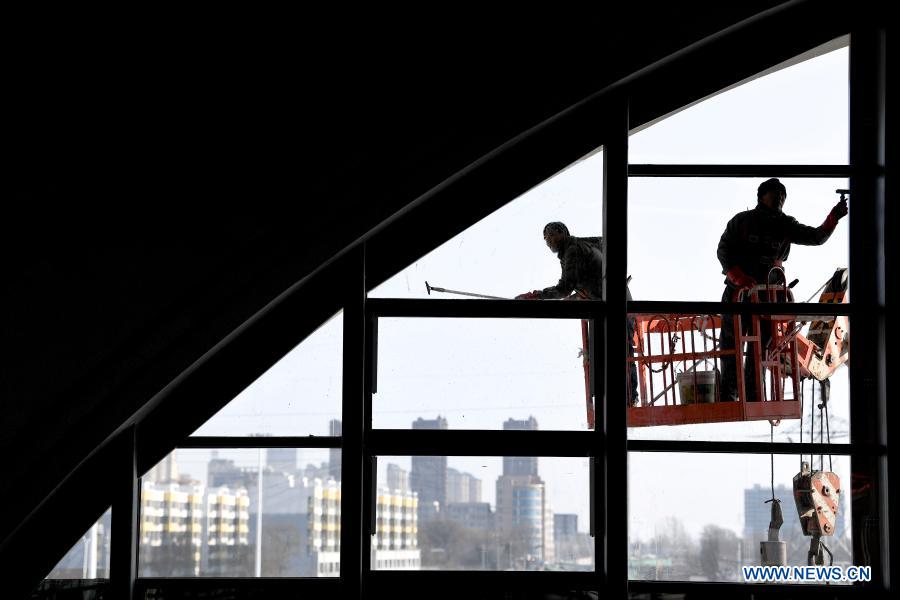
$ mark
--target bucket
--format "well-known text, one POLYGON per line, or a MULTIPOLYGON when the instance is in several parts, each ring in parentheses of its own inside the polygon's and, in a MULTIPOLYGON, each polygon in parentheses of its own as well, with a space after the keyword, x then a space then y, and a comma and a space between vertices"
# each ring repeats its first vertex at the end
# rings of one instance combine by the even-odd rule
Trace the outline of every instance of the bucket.
POLYGON ((676 381, 679 387, 680 396, 682 405, 701 403, 711 403, 715 402, 716 394, 716 371, 695 371, 693 372, 684 372, 676 374, 676 381))

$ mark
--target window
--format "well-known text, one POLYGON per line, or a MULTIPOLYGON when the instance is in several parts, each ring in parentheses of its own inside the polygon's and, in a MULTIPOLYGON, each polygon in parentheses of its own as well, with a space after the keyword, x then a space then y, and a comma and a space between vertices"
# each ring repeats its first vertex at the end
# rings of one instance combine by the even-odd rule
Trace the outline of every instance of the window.
POLYGON ((379 483, 376 516, 376 532, 372 542, 372 563, 378 569, 415 570, 477 570, 481 571, 594 570, 594 544, 589 532, 590 514, 589 461, 584 458, 560 457, 414 456, 378 456, 379 483), (557 532, 553 526, 560 514, 569 516, 569 527, 557 532), (387 564, 379 558, 384 555, 396 555, 387 564))
POLYGON ((142 477, 139 561, 139 574, 143 577, 310 577, 338 574, 329 570, 330 566, 339 562, 341 485, 340 451, 271 447, 265 448, 199 449, 177 449, 142 477))
POLYGON ((573 235, 586 237, 600 236, 602 228, 602 150, 597 150, 542 183, 441 245, 370 292, 369 298, 472 298, 449 293, 427 291, 426 284, 458 291, 510 298, 527 291, 555 285, 560 277, 559 261, 548 249, 542 237, 543 228, 548 222, 560 221, 566 223, 573 235))
MULTIPOLYGON (((672 344, 713 335, 707 325, 733 314, 778 322, 841 319, 845 326, 878 318, 854 306, 798 303, 777 313, 720 302, 722 284, 714 249, 725 222, 750 197, 770 164, 806 165, 801 177, 786 177, 792 215, 816 225, 825 198, 848 185, 846 108, 847 54, 840 41, 795 64, 691 107, 632 135, 630 158, 621 153, 626 138, 612 140, 428 254, 362 298, 348 296, 344 316, 317 331, 335 342, 311 345, 309 381, 285 358, 144 478, 141 503, 141 577, 333 577, 371 592, 419 589, 407 582, 478 582, 501 590, 510 583, 587 590, 628 580, 630 591, 668 591, 653 582, 742 582, 738 568, 757 559, 771 494, 782 501, 788 561, 804 564, 804 542, 791 501, 793 480, 805 461, 815 470, 833 472, 841 479, 840 521, 827 543, 837 565, 878 563, 878 540, 860 540, 865 524, 879 516, 876 473, 886 465, 886 448, 849 445, 872 432, 849 412, 872 398, 859 398, 861 370, 834 370, 827 417, 811 384, 788 390, 774 363, 760 377, 794 404, 776 428, 761 411, 772 408, 704 401, 720 393, 722 354, 699 354, 694 345, 661 363, 644 360, 651 346, 675 355, 672 344), (560 265, 538 236, 545 222, 562 220, 575 235, 601 235, 604 221, 611 232, 628 230, 628 238, 604 247, 607 265, 628 265, 634 299, 624 307, 617 302, 502 302, 519 293, 556 282, 560 265), (791 128, 763 127, 764 101, 777 97, 791 128), (624 330, 622 318, 633 317, 638 339, 632 354, 604 331, 624 330), (703 321, 695 333, 681 328, 677 341, 658 322, 686 317, 703 321), (418 302, 429 297, 425 283, 498 299, 479 299, 434 291, 430 297, 466 302, 418 302), (714 138, 691 137, 689 147, 672 152, 697 122, 714 138), (613 198, 602 194, 628 188, 628 223, 613 198), (735 412, 741 418, 689 420, 684 414, 706 414, 735 412), (629 355, 634 363, 638 406, 629 399, 629 355), (325 409, 338 392, 353 413, 325 409), (664 408, 671 395, 669 418, 652 412, 660 390, 664 408), (341 556, 361 563, 361 573, 341 571, 341 556), (755 94, 764 96, 754 111, 734 111, 755 94), (339 418, 356 419, 353 436, 343 437, 339 418), (360 344, 343 348, 338 322, 360 344), (827 88, 829 97, 804 111, 805 98, 820 98, 827 88), (581 322, 591 322, 598 333, 587 340, 581 322), (327 371, 343 386, 323 385, 327 371), (333 370, 356 359, 356 371, 333 370), (586 370, 583 354, 599 351, 586 370), (341 536, 361 524, 361 536, 341 536), (744 134, 754 143, 735 143, 744 134)), ((804 273, 794 295, 802 301, 839 266, 848 265, 851 229, 843 226, 822 249, 793 248, 789 266, 804 273)), ((360 251, 353 276, 362 284, 370 256, 360 251)), ((627 102, 609 102, 622 112, 601 115, 611 123, 626 114, 627 102)))
POLYGON ((631 163, 641 163, 838 164, 848 164, 848 39, 841 38, 823 46, 748 81, 718 93, 634 133, 629 140, 631 163))
POLYGON ((373 428, 401 429, 426 427, 416 420, 441 418, 443 429, 502 429, 508 418, 525 419, 533 416, 544 430, 583 430, 587 428, 585 359, 584 350, 587 346, 587 325, 576 319, 484 319, 386 318, 378 320, 377 393, 373 394, 373 428))
MULTIPOLYGON (((629 181, 629 273, 632 277, 630 289, 635 300, 673 300, 720 301, 726 279, 716 253, 720 240, 731 217, 757 206, 757 186, 768 177, 759 176, 750 178, 631 177, 629 181)), ((852 207, 850 215, 842 219, 824 244, 815 246, 792 243, 783 267, 788 283, 799 280, 792 290, 796 302, 819 302, 819 288, 833 276, 836 269, 849 266, 849 220, 852 216, 852 207)), ((849 188, 847 178, 809 178, 797 179, 781 177, 780 181, 788 188, 783 211, 803 224, 818 228, 841 198, 834 190, 849 188)))
POLYGON ((111 533, 111 509, 107 509, 94 525, 90 527, 49 573, 46 579, 107 579, 109 575, 111 533))
POLYGON ((289 436, 310 435, 327 436, 335 434, 329 430, 329 422, 341 417, 342 361, 342 339, 343 321, 342 314, 338 313, 305 339, 230 402, 194 433, 199 436, 237 436, 260 435, 289 436))
MULTIPOLYGON (((810 462, 810 456, 775 456, 756 454, 711 454, 632 452, 629 456, 629 575, 634 580, 707 581, 744 582, 741 567, 760 565, 760 542, 767 540, 773 495, 779 500, 784 520, 777 537, 785 543, 787 565, 806 565, 811 537, 804 534, 799 521, 792 478, 802 470, 801 461, 810 462), (664 477, 663 473, 677 473, 677 477, 664 477)), ((841 484, 834 533, 821 539, 832 554, 833 565, 845 567, 853 565, 851 481, 848 456, 814 455, 812 459, 813 469, 837 473, 841 484)))

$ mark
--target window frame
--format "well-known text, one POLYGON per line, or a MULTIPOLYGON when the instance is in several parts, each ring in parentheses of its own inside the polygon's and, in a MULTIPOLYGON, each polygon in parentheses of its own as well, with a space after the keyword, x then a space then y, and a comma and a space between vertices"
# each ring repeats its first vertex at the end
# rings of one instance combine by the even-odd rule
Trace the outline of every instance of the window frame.
MULTIPOLYGON (((883 479, 889 469, 887 439, 881 415, 885 415, 885 264, 870 236, 885 224, 883 133, 869 116, 872 108, 884 112, 884 32, 874 27, 850 35, 850 165, 632 165, 628 164, 629 92, 627 84, 609 95, 598 118, 604 135, 603 227, 608 249, 608 300, 573 303, 517 303, 513 301, 367 299, 365 243, 359 245, 345 256, 349 282, 344 304, 342 437, 242 437, 186 438, 178 447, 266 448, 271 447, 342 448, 342 512, 341 577, 336 579, 294 578, 277 579, 219 578, 154 579, 136 577, 140 483, 138 466, 150 460, 133 424, 116 440, 118 461, 114 486, 110 587, 122 598, 132 598, 150 588, 172 586, 180 590, 206 590, 215 587, 282 593, 296 592, 335 593, 358 597, 365 592, 422 585, 459 585, 457 573, 372 571, 369 562, 375 490, 374 456, 394 454, 458 454, 463 446, 468 454, 532 454, 535 444, 554 451, 540 451, 543 456, 591 456, 592 530, 595 535, 595 569, 592 573, 466 572, 466 586, 479 585, 486 591, 552 589, 604 589, 617 595, 632 592, 689 592, 701 589, 722 593, 754 591, 795 594, 797 586, 712 583, 628 581, 627 573, 627 455, 631 451, 797 454, 799 450, 850 456, 852 472, 867 474, 877 484, 873 495, 865 500, 852 497, 855 557, 860 550, 858 522, 865 515, 877 517, 880 548, 897 546, 886 527, 896 531, 896 523, 887 519, 888 490, 883 479), (770 444, 766 442, 704 442, 627 440, 624 403, 598 401, 598 416, 604 427, 579 432, 425 431, 372 430, 371 388, 378 316, 533 318, 589 318, 606 334, 594 336, 594 350, 598 398, 624 398, 624 378, 603 378, 603 373, 619 369, 626 359, 624 315, 630 312, 721 312, 725 305, 715 302, 626 302, 624 285, 627 261, 627 197, 629 176, 744 177, 849 177, 857 198, 870 194, 876 202, 856 202, 850 226, 850 267, 854 277, 854 301, 832 308, 816 304, 793 304, 767 308, 783 314, 848 314, 854 321, 854 333, 864 341, 855 345, 855 366, 850 372, 850 444, 770 444)), ((885 554, 875 553, 872 564, 879 572, 866 590, 884 592, 890 587, 885 554)), ((844 596, 859 591, 853 587, 804 586, 804 592, 844 596)), ((752 314, 761 308, 727 306, 730 313, 752 314)))

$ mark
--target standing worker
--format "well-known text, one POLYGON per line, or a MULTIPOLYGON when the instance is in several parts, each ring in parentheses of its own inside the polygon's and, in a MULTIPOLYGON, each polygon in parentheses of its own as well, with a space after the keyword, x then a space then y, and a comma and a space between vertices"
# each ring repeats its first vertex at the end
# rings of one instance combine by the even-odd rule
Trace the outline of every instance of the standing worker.
MULTIPOLYGON (((776 177, 760 183, 757 192, 757 205, 754 209, 740 212, 729 221, 719 241, 717 256, 726 277, 722 303, 732 303, 738 290, 747 290, 758 284, 766 284, 770 268, 780 267, 788 257, 791 243, 814 246, 823 244, 828 240, 841 218, 849 213, 846 199, 839 200, 820 227, 804 225, 782 211, 786 196, 786 188, 776 177)), ((737 401, 737 384, 735 356, 722 356, 722 401, 737 401)), ((734 350, 735 344, 733 316, 722 314, 720 350, 734 350)), ((746 401, 758 401, 755 378, 751 376, 751 352, 745 359, 746 401)), ((761 347, 764 353, 771 333, 762 327, 761 347)), ((749 333, 750 319, 742 319, 744 334, 749 333)), ((746 294, 743 301, 750 301, 746 294)))
MULTIPOLYGON (((561 276, 556 285, 518 295, 516 300, 561 299, 569 300, 584 299, 602 300, 604 271, 604 261, 601 248, 602 237, 576 237, 571 235, 566 225, 560 222, 550 222, 543 228, 543 238, 550 250, 556 254, 560 262, 561 276)), ((637 406, 637 371, 633 361, 630 365, 631 375, 631 405, 637 406)), ((633 337, 634 319, 628 318, 628 339, 632 357, 634 354, 633 337)), ((632 300, 626 285, 627 300, 632 300)))

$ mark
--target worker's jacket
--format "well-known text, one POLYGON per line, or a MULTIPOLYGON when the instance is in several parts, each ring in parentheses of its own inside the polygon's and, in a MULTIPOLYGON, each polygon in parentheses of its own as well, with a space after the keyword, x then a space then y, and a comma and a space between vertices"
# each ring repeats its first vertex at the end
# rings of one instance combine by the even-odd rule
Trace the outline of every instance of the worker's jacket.
MULTIPOLYGON (((736 265, 758 282, 766 282, 770 269, 774 266, 780 266, 788 257, 792 243, 804 245, 820 245, 829 239, 834 228, 825 223, 817 228, 799 223, 795 218, 770 208, 760 203, 754 209, 738 213, 728 223, 718 243, 717 257, 725 274, 736 265)), ((725 284, 731 283, 726 279, 725 284)))
POLYGON ((554 299, 567 297, 574 291, 581 291, 590 299, 602 299, 602 284, 604 272, 603 257, 601 246, 602 238, 598 237, 578 238, 571 235, 563 238, 560 242, 557 254, 561 264, 561 278, 556 285, 541 290, 539 294, 541 299, 554 299))

